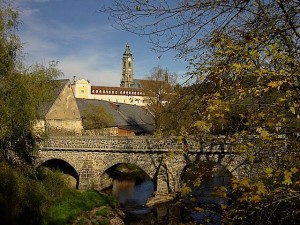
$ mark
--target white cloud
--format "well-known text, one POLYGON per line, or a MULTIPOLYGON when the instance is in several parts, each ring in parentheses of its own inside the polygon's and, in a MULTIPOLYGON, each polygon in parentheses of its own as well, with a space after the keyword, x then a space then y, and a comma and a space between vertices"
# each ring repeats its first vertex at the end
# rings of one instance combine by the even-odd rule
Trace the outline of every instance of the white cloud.
MULTIPOLYGON (((130 36, 116 30, 106 23, 102 21, 98 22, 94 20, 95 17, 91 18, 90 22, 83 22, 80 20, 68 20, 67 24, 63 18, 57 16, 49 17, 49 14, 43 14, 44 7, 37 9, 23 7, 21 17, 23 24, 20 29, 20 35, 24 44, 24 50, 26 53, 26 60, 27 64, 31 64, 35 62, 46 64, 51 60, 59 60, 59 67, 66 76, 64 77, 72 80, 75 75, 77 79, 82 78, 88 79, 94 85, 115 86, 119 86, 121 77, 121 59, 126 41, 132 45, 136 45, 136 49, 132 48, 132 52, 135 57, 135 78, 142 78, 155 66, 159 64, 164 66, 164 62, 156 64, 157 56, 152 52, 147 51, 145 44, 138 44, 136 40, 130 36)), ((47 2, 44 0, 40 0, 37 2, 47 2)))
POLYGON ((120 69, 113 66, 109 68, 104 67, 101 63, 104 59, 100 57, 96 57, 91 55, 90 57, 85 57, 80 56, 69 58, 65 58, 60 61, 59 67, 63 72, 65 74, 65 78, 72 80, 75 75, 77 80, 82 78, 87 79, 94 85, 109 86, 118 86, 121 78, 120 69), (94 66, 98 63, 99 66, 97 67, 94 66))

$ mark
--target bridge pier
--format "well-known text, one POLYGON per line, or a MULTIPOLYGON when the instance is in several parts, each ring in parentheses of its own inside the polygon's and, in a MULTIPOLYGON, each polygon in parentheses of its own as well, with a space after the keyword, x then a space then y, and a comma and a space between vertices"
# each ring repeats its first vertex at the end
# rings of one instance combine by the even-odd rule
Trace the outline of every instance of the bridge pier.
POLYGON ((154 180, 156 187, 156 195, 165 195, 175 193, 180 187, 180 180, 184 167, 194 160, 213 160, 225 166, 230 172, 233 171, 234 175, 242 173, 239 164, 242 163, 245 157, 238 154, 230 153, 230 149, 226 149, 226 151, 217 144, 208 145, 201 145, 195 140, 188 140, 184 143, 175 138, 134 137, 92 137, 76 136, 72 137, 51 137, 40 142, 39 156, 37 160, 37 165, 50 160, 57 159, 65 162, 74 168, 74 174, 79 175, 79 189, 100 189, 109 186, 109 179, 101 177, 109 167, 122 163, 130 163, 138 166, 146 172, 154 180), (188 156, 191 160, 187 161, 188 156), (104 178, 106 179, 103 183, 104 178))
POLYGON ((154 195, 165 195, 169 194, 169 187, 166 179, 165 178, 164 174, 160 174, 157 177, 157 182, 156 180, 157 185, 156 188, 156 194, 154 195))

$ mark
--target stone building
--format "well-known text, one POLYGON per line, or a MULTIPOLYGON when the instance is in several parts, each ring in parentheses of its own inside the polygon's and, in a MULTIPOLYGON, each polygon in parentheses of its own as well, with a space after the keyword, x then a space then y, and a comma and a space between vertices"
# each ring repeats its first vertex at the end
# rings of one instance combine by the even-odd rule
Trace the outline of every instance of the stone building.
POLYGON ((153 115, 144 107, 133 105, 121 103, 115 103, 102 100, 88 99, 83 99, 77 98, 76 100, 81 116, 84 130, 82 135, 86 135, 117 136, 126 136, 143 135, 152 134, 154 130, 155 126, 153 115))
POLYGON ((172 86, 168 83, 167 74, 165 80, 161 81, 141 79, 134 79, 134 59, 130 49, 130 45, 126 44, 122 59, 122 71, 120 87, 99 86, 95 86, 91 84, 88 80, 82 79, 73 82, 73 87, 74 93, 76 98, 91 99, 105 100, 110 102, 132 104, 130 105, 147 106, 148 102, 151 92, 151 88, 156 87, 153 89, 161 88, 160 92, 161 91, 166 92, 172 92, 172 86))
POLYGON ((57 134, 62 133, 67 134, 71 133, 81 135, 110 135, 127 136, 151 134, 154 130, 154 119, 148 108, 151 97, 156 97, 163 102, 161 98, 162 94, 172 92, 172 88, 167 79, 158 81, 156 80, 134 79, 134 59, 128 44, 126 44, 122 59, 122 71, 120 87, 96 86, 92 85, 88 80, 81 79, 71 82, 65 79, 56 81, 56 87, 54 90, 54 96, 53 101, 48 102, 43 105, 40 110, 40 118, 36 124, 36 129, 42 132, 53 133, 57 134))
POLYGON ((65 79, 61 80, 55 80, 54 83, 55 87, 53 93, 52 100, 45 103, 40 107, 39 112, 39 119, 36 123, 35 129, 38 133, 43 132, 59 134, 60 133, 64 133, 81 134, 83 129, 82 124, 81 116, 73 93, 71 84, 69 79, 65 79))
MULTIPOLYGON (((54 80, 55 86, 53 92, 53 96, 52 100, 45 103, 39 109, 39 119, 36 123, 35 126, 36 133, 40 135, 45 132, 48 134, 63 135, 71 134, 74 135, 89 135, 112 136, 130 136, 151 134, 154 130, 154 119, 152 114, 144 107, 121 103, 115 103, 103 100, 79 98, 75 98, 70 81, 66 79, 61 80, 54 80)), ((85 92, 79 92, 84 96, 85 92)), ((87 83, 82 82, 83 85, 87 83)))

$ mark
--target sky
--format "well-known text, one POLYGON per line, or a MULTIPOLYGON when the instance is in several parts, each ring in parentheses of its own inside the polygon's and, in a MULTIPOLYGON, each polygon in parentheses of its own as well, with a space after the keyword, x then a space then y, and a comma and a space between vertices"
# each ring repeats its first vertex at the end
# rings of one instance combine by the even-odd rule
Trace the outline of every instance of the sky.
POLYGON ((152 69, 159 65, 180 76, 186 72, 186 65, 185 63, 175 59, 175 52, 169 52, 165 53, 159 58, 160 54, 151 50, 151 46, 148 42, 147 37, 142 37, 123 31, 115 29, 112 25, 114 21, 106 15, 97 11, 105 4, 110 4, 112 0, 14 0, 14 4, 20 11, 20 18, 22 22, 18 30, 18 34, 23 44, 25 65, 29 65, 37 62, 46 65, 52 60, 59 61, 58 67, 64 74, 64 78, 72 80, 75 75, 77 79, 86 79, 90 81, 92 85, 111 86, 119 86, 121 78, 121 59, 124 52, 126 43, 129 43, 134 59, 134 78, 141 79, 147 77, 152 69))

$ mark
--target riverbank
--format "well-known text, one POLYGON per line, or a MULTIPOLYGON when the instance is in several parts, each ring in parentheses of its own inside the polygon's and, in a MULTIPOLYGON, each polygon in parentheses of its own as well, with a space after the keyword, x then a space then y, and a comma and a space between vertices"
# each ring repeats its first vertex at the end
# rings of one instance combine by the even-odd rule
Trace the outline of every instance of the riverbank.
POLYGON ((122 211, 116 208, 115 208, 103 206, 102 207, 98 207, 84 213, 77 217, 71 225, 78 225, 87 224, 87 225, 91 224, 110 225, 125 225, 123 219, 125 215, 122 211))

